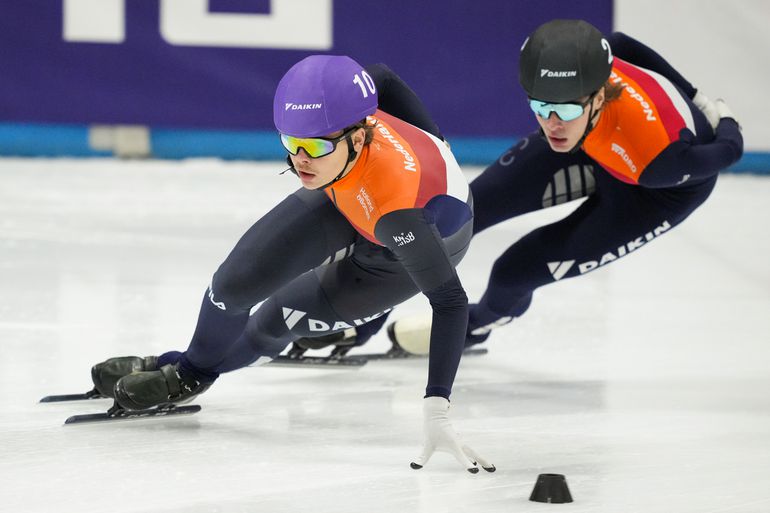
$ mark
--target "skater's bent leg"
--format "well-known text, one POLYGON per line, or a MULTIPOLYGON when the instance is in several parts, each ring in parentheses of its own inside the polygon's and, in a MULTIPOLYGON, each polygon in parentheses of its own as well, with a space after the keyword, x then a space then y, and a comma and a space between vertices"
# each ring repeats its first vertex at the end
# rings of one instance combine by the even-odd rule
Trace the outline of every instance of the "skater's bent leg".
POLYGON ((247 311, 304 273, 326 263, 350 255, 358 236, 353 228, 322 191, 312 191, 301 189, 288 197, 258 221, 245 233, 213 276, 211 286, 212 302, 227 312, 242 310, 247 311))
POLYGON ((204 369, 214 366, 221 358, 220 348, 227 345, 238 338, 243 331, 249 318, 249 309, 240 308, 231 313, 217 306, 210 297, 208 290, 201 305, 198 321, 189 346, 185 354, 187 359, 192 365, 204 369))
POLYGON ((372 312, 370 316, 363 316, 359 319, 345 319, 335 312, 323 294, 315 294, 318 290, 316 279, 316 288, 300 297, 280 291, 276 296, 265 301, 249 320, 246 329, 232 346, 222 361, 211 370, 218 373, 229 372, 255 363, 266 362, 276 357, 292 342, 303 337, 315 337, 345 330, 359 323, 363 324, 370 317, 380 316, 383 312, 372 312))
POLYGON ((360 346, 364 344, 374 336, 382 327, 386 322, 391 312, 388 312, 383 315, 375 319, 355 328, 356 335, 355 338, 355 346, 360 346))
POLYGON ((376 322, 394 306, 413 296, 419 291, 399 263, 386 259, 379 248, 369 248, 365 255, 358 255, 304 274, 266 300, 250 318, 244 332, 219 364, 213 370, 217 372, 227 372, 254 363, 262 357, 274 358, 290 343, 302 337, 313 338, 376 322))
POLYGON ((560 221, 532 231, 507 249, 494 264, 487 289, 478 304, 470 306, 469 333, 482 336, 491 329, 523 314, 529 308, 534 290, 550 283, 582 275, 616 261, 650 242, 680 223, 702 203, 711 191, 713 184, 705 184, 697 190, 690 191, 677 197, 667 191, 649 191, 601 177, 600 192, 590 197, 571 214, 560 221))
MULTIPOLYGON (((219 361, 202 371, 216 374, 233 371, 255 363, 263 357, 265 362, 276 357, 292 341, 302 336, 293 333, 284 320, 281 309, 272 298, 265 301, 249 319, 246 328, 230 346, 228 351, 219 361)), ((193 366, 190 370, 196 374, 200 371, 193 366)))
MULTIPOLYGON (((210 287, 204 295, 196 328, 183 360, 184 367, 200 369, 199 376, 207 381, 216 377, 212 370, 207 377, 204 371, 215 367, 230 350, 230 346, 238 340, 247 325, 251 308, 308 270, 349 254, 357 238, 356 232, 322 192, 301 189, 288 197, 253 225, 242 237, 214 275, 210 287)), ((162 355, 163 361, 173 362, 173 355, 162 355)))
POLYGON ((478 303, 469 305, 469 321, 467 335, 467 345, 484 342, 492 329, 506 324, 525 313, 530 306, 534 290, 553 281, 553 276, 548 271, 548 267, 543 260, 548 260, 546 255, 554 248, 548 244, 559 240, 553 225, 535 230, 518 241, 505 251, 495 262, 492 268, 486 290, 478 303))

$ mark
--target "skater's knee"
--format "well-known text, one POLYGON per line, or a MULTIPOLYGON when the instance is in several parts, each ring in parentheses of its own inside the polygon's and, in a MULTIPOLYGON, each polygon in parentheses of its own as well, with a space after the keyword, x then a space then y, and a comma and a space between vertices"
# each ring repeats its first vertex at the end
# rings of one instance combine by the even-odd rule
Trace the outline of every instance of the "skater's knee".
MULTIPOLYGON (((286 322, 277 310, 273 301, 268 300, 250 317, 246 327, 245 333, 253 349, 263 355, 268 355, 273 356, 278 354, 292 341, 300 337, 292 332, 286 322)), ((291 315, 288 321, 291 322, 291 315)))
POLYGON ((504 252, 493 264, 490 280, 505 284, 505 286, 532 290, 547 282, 547 266, 545 262, 545 252, 538 233, 531 233, 522 238, 504 252))
POLYGON ((511 258, 509 255, 505 255, 494 262, 490 274, 490 280, 499 283, 503 283, 507 286, 518 286, 524 279, 523 273, 520 272, 521 264, 517 264, 515 258, 511 258))
POLYGON ((260 330, 247 328, 243 335, 246 337, 251 348, 255 355, 262 356, 266 356, 273 358, 283 351, 296 336, 287 337, 285 332, 283 336, 260 330))
POLYGON ((220 303, 225 306, 228 311, 239 311, 248 310, 262 299, 259 287, 259 280, 255 279, 252 272, 247 273, 235 266, 226 266, 224 264, 217 271, 212 278, 210 289, 210 297, 215 303, 220 303))

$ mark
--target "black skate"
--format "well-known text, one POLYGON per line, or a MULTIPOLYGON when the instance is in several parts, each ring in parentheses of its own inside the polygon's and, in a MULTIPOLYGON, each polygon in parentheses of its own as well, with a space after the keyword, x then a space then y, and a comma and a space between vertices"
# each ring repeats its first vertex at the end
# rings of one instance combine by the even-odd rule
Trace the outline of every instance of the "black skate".
POLYGON ((115 385, 114 392, 115 399, 119 406, 127 410, 143 410, 162 405, 187 403, 210 387, 211 383, 201 383, 193 378, 180 372, 178 365, 168 364, 157 370, 132 373, 119 379, 115 385))
POLYGON ((133 356, 115 357, 94 365, 91 370, 92 379, 95 388, 101 396, 110 397, 114 398, 114 389, 115 385, 119 379, 134 372, 148 371, 157 370, 157 364, 158 358, 155 356, 149 356, 144 358, 133 356))
POLYGON ((351 349, 356 345, 356 334, 355 329, 346 329, 346 330, 322 336, 312 338, 306 337, 296 340, 287 355, 297 357, 304 355, 307 350, 317 350, 333 346, 332 355, 340 357, 345 355, 351 349))
POLYGON ((93 366, 91 372, 94 388, 84 393, 48 395, 40 399, 40 403, 46 403, 114 398, 114 385, 120 378, 133 372, 153 370, 157 370, 157 356, 140 357, 130 356, 112 358, 93 366))
POLYGON ((303 366, 327 368, 345 368, 352 369, 359 368, 365 364, 366 360, 355 356, 351 357, 346 355, 356 344, 356 330, 352 328, 340 332, 312 338, 308 337, 299 339, 294 342, 286 354, 275 357, 269 364, 275 366, 303 366), (308 350, 319 350, 330 346, 333 350, 326 356, 309 356, 305 354, 308 350))
POLYGON ((490 330, 485 333, 479 334, 475 334, 472 332, 466 334, 465 348, 467 349, 477 345, 483 343, 488 339, 490 335, 490 330))

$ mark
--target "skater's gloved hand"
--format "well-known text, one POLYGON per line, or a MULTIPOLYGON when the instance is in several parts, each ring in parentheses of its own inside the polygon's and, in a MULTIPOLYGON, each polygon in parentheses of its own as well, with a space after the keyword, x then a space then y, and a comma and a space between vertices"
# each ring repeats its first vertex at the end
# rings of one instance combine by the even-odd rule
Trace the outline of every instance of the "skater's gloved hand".
POLYGON ((424 433, 425 439, 422 453, 410 466, 414 469, 421 469, 429 460, 435 451, 446 452, 452 454, 462 466, 472 473, 478 473, 480 464, 483 469, 489 472, 495 472, 495 466, 481 457, 466 445, 462 444, 449 421, 448 412, 450 404, 448 400, 442 397, 431 396, 424 399, 423 407, 424 421, 424 433))
POLYGON ((699 90, 698 90, 692 100, 696 107, 703 112, 713 130, 715 131, 721 117, 714 102, 713 102, 699 90))
POLYGON ((741 128, 739 123, 733 114, 731 110, 723 99, 719 98, 713 102, 718 113, 720 120, 727 118, 733 119, 739 126, 741 128))
POLYGON ((723 99, 719 98, 713 101, 710 100, 704 95, 699 90, 693 98, 693 103, 703 112, 712 127, 715 131, 721 119, 728 118, 733 119, 737 124, 738 122, 731 110, 723 99))

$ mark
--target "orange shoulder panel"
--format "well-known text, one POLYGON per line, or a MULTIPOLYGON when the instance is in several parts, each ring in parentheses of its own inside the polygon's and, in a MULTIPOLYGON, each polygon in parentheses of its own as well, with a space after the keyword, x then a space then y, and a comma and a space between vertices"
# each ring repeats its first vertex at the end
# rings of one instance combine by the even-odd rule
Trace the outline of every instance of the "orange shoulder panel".
POLYGON ((627 84, 620 97, 608 103, 603 110, 598 123, 586 139, 583 146, 584 151, 618 179, 630 183, 638 183, 639 176, 647 166, 671 141, 654 103, 644 92, 639 84, 627 75, 614 67, 609 81, 627 84))
POLYGON ((393 127, 375 115, 369 119, 377 121, 374 131, 374 139, 362 152, 354 168, 343 178, 325 191, 338 208, 358 231, 374 242, 378 242, 374 235, 374 228, 380 217, 395 210, 414 207, 420 184, 421 169, 414 150, 406 139, 399 134, 393 127))

